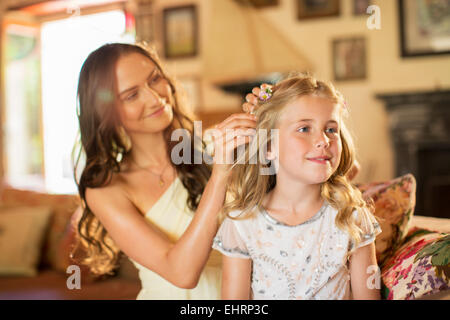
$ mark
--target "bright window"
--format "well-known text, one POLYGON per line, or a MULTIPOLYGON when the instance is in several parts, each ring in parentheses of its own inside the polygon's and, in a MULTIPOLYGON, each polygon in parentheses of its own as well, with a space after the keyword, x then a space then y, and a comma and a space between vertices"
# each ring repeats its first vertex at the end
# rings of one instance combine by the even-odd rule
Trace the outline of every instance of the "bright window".
MULTIPOLYGON (((134 43, 134 34, 126 32, 126 19, 123 10, 116 10, 96 14, 86 15, 44 23, 41 27, 40 65, 41 69, 41 95, 42 111, 41 115, 34 115, 42 117, 42 145, 41 145, 43 164, 32 167, 26 162, 36 161, 26 156, 26 147, 23 151, 13 153, 7 152, 7 178, 9 183, 16 187, 30 187, 31 182, 30 177, 35 177, 32 187, 40 184, 36 180, 36 172, 40 172, 41 185, 43 190, 50 193, 76 193, 77 191, 73 176, 72 151, 78 132, 78 121, 76 115, 76 94, 78 78, 81 67, 88 54, 103 44, 111 42, 119 42, 134 43), (23 160, 17 162, 18 157, 23 160)), ((24 132, 27 126, 22 120, 22 125, 14 124, 15 118, 22 117, 26 110, 19 114, 14 111, 6 116, 7 127, 13 127, 6 138, 8 145, 13 147, 19 145, 32 134, 24 132)), ((10 98, 14 95, 14 87, 6 90, 10 98)), ((15 83, 20 83, 21 79, 15 79, 15 83)), ((10 81, 7 74, 6 84, 10 81)), ((11 105, 8 100, 7 105, 11 105)))

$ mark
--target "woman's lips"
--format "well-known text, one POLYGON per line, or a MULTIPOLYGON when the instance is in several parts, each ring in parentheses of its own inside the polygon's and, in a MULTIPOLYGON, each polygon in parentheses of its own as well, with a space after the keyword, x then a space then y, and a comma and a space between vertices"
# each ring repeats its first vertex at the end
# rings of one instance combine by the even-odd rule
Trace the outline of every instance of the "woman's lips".
POLYGON ((164 112, 165 106, 163 106, 157 110, 153 113, 147 116, 148 117, 156 117, 160 115, 164 112))

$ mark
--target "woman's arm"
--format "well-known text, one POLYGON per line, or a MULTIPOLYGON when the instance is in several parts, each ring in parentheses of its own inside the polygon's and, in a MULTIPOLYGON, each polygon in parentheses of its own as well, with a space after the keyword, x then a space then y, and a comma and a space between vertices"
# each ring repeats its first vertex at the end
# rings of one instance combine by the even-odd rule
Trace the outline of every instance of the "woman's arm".
POLYGON ((222 300, 251 300, 251 279, 252 259, 235 258, 226 256, 223 256, 222 268, 222 300))
POLYGON ((178 241, 174 243, 169 240, 166 235, 155 226, 149 223, 135 207, 120 187, 111 187, 88 189, 86 193, 87 203, 121 250, 129 257, 145 267, 155 272, 178 287, 187 288, 194 288, 210 253, 212 241, 217 229, 217 217, 224 200, 226 181, 225 177, 213 173, 204 191, 202 199, 190 224, 178 241))
MULTIPOLYGON (((222 208, 225 197, 226 183, 229 173, 229 164, 214 164, 210 180, 205 188, 194 216, 188 227, 180 238, 176 242, 172 242, 155 226, 147 222, 133 204, 123 189, 118 185, 86 190, 86 200, 90 208, 106 229, 121 250, 129 257, 145 267, 157 273, 164 278, 175 285, 184 288, 194 288, 197 284, 200 276, 209 256, 213 239, 218 227, 217 218, 222 208)), ((246 128, 254 128, 255 122, 250 115, 242 114, 236 114, 231 116, 218 126, 217 130, 224 135, 215 144, 217 150, 222 150, 225 154, 230 153, 237 145, 249 142, 248 138, 238 141, 231 135, 226 135, 227 129, 246 128)))
POLYGON ((353 299, 358 300, 380 300, 380 290, 381 277, 376 258, 375 245, 372 241, 372 243, 356 249, 350 257, 350 276, 353 299))

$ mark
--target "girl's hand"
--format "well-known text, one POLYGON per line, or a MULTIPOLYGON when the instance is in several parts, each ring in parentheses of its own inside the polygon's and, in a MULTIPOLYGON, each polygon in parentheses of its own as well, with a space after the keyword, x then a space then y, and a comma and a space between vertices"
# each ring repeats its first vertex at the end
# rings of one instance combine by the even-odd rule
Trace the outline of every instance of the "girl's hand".
POLYGON ((254 113, 254 112, 257 108, 259 99, 259 95, 262 88, 264 91, 264 89, 271 86, 270 85, 265 83, 260 86, 262 87, 255 87, 252 89, 252 93, 247 94, 246 97, 246 101, 242 106, 244 112, 249 113, 254 113))
POLYGON ((227 177, 230 171, 229 169, 234 162, 233 155, 236 148, 251 141, 252 137, 255 135, 256 121, 255 115, 243 113, 237 113, 230 116, 212 129, 208 130, 206 134, 211 135, 214 142, 213 167, 213 172, 227 177))

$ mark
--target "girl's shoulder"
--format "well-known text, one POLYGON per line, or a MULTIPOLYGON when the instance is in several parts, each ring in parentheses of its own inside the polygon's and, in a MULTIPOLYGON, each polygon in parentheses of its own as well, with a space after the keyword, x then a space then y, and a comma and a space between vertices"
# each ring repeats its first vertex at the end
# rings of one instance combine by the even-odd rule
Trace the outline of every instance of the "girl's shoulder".
POLYGON ((224 219, 221 225, 230 226, 236 229, 240 230, 241 232, 248 233, 257 226, 259 218, 259 212, 254 208, 249 210, 234 210, 228 213, 224 219))

